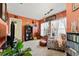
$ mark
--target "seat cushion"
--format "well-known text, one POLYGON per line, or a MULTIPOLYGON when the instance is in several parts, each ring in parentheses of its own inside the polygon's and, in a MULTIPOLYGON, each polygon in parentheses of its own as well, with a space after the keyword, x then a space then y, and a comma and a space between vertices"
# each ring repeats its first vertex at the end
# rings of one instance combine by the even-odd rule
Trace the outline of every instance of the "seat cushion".
POLYGON ((44 40, 42 40, 39 42, 46 43, 46 41, 44 40))

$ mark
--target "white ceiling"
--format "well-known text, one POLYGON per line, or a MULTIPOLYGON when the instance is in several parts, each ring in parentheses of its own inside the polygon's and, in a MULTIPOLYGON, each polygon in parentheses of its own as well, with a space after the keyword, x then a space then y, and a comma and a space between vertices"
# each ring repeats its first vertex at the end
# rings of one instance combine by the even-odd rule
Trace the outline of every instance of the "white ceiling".
POLYGON ((49 10, 53 8, 53 11, 51 12, 47 15, 46 16, 47 16, 60 12, 64 10, 66 10, 66 4, 64 3, 22 3, 24 4, 20 3, 9 3, 7 4, 8 8, 8 12, 10 12, 17 15, 22 16, 24 16, 30 18, 38 19, 38 20, 44 17, 45 17, 45 15, 43 15, 49 11, 49 10))

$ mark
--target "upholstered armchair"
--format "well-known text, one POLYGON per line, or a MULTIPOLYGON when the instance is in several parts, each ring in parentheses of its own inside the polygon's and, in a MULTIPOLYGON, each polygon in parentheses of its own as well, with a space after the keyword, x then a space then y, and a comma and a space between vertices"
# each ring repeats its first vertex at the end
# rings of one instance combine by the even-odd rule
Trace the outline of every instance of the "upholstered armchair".
POLYGON ((46 46, 47 44, 48 37, 47 36, 43 36, 45 37, 41 38, 39 45, 40 43, 40 46, 46 46))
POLYGON ((47 48, 49 49, 53 49, 58 50, 65 51, 66 47, 66 39, 67 41, 66 36, 65 34, 61 34, 61 36, 54 39, 50 38, 52 39, 48 39, 47 44, 47 48))

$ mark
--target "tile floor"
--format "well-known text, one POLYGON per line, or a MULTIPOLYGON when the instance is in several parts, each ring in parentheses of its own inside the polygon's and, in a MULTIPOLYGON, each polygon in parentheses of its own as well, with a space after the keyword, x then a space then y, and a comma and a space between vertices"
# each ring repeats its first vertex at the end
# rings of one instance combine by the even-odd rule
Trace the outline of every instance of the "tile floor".
POLYGON ((58 51, 49 49, 48 51, 47 47, 43 47, 39 46, 39 40, 30 40, 32 41, 27 41, 22 44, 24 44, 24 48, 23 49, 30 47, 32 50, 32 55, 35 56, 65 56, 65 53, 63 52, 58 51))

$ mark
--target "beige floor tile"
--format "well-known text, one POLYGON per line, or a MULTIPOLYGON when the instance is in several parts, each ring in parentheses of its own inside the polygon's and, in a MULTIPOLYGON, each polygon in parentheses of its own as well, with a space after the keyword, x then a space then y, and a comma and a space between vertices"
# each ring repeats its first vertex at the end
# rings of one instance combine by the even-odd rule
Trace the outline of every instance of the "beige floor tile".
POLYGON ((39 40, 30 40, 32 41, 28 41, 24 42, 24 48, 23 49, 30 47, 32 50, 32 55, 35 56, 65 56, 65 53, 63 52, 58 51, 49 49, 46 48, 48 47, 43 47, 39 46, 39 40))

